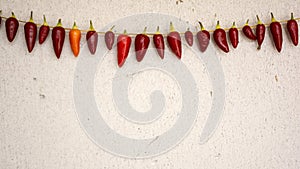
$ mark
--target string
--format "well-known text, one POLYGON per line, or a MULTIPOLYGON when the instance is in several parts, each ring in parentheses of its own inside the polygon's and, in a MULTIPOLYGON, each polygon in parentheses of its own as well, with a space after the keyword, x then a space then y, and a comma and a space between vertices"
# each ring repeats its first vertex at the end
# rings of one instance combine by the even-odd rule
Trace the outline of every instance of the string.
MULTIPOLYGON (((290 20, 278 20, 277 22, 282 23, 280 24, 286 23, 290 20)), ((127 33, 127 35, 131 36, 135 36, 140 33, 127 33)), ((103 35, 107 32, 100 31, 97 31, 97 33, 101 35, 101 34, 103 35)), ((156 34, 156 33, 147 32, 147 35, 152 36, 156 34)), ((28 21, 21 20, 17 20, 21 23, 25 23, 28 21)), ((266 23, 268 24, 264 24, 266 28, 270 26, 271 23, 266 23)), ((81 30, 79 29, 81 32, 86 33, 90 30, 81 30)), ((256 28, 256 25, 249 25, 252 29, 256 28)), ((0 16, 1 17, 5 20, 6 20, 10 17, 0 16)), ((117 35, 123 34, 124 33, 117 32, 113 32, 117 35)), ((69 31, 73 28, 64 28, 65 30, 69 31)), ((226 31, 228 31, 231 29, 229 28, 222 28, 226 31)), ((36 25, 40 27, 40 26, 44 25, 42 24, 36 23, 36 25)), ((216 30, 206 30, 211 33, 215 31, 216 30)), ((237 27, 238 30, 242 30, 243 27, 237 27)), ((300 19, 300 18, 294 18, 294 20, 299 21, 300 19)), ((56 26, 50 26, 49 24, 50 29, 52 29, 56 26)), ((179 32, 180 34, 184 34, 186 32, 179 32)), ((167 36, 167 34, 162 33, 163 36, 167 36)), ((193 34, 197 34, 197 32, 192 32, 193 34)))

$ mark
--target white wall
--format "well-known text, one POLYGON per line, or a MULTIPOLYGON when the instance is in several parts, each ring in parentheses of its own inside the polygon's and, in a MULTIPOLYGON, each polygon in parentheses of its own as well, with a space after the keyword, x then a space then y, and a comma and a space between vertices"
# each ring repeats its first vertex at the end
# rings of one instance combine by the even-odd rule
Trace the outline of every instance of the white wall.
MULTIPOLYGON (((52 47, 52 43, 49 38, 43 46, 37 45, 32 54, 28 54, 25 44, 22 23, 15 41, 10 44, 6 38, 3 22, 0 29, 0 164, 0 168, 99 168, 243 168, 300 168, 300 162, 300 113, 300 70, 299 47, 292 46, 284 30, 284 43, 282 52, 278 54, 275 50, 268 32, 261 51, 256 51, 256 44, 250 42, 241 35, 239 47, 228 54, 215 50, 224 69, 226 94, 224 112, 220 123, 211 139, 206 144, 199 144, 199 135, 202 131, 206 117, 199 114, 196 124, 188 136, 176 147, 162 155, 148 159, 138 160, 123 158, 111 154, 101 149, 88 138, 80 126, 74 105, 73 94, 73 80, 78 58, 73 57, 66 38, 64 49, 60 61, 56 60, 52 47)), ((294 12, 296 17, 300 17, 300 1, 261 0, 193 1, 184 0, 176 4, 176 0, 160 1, 137 1, 133 0, 119 1, 112 1, 47 0, 31 1, 12 0, 8 1, 0 1, 0 7, 3 11, 3 16, 9 16, 12 10, 20 20, 28 20, 29 14, 33 9, 35 22, 42 23, 42 14, 46 14, 49 25, 55 25, 58 18, 62 18, 64 26, 70 27, 75 19, 80 28, 87 29, 89 20, 93 19, 95 28, 100 28, 123 17, 140 13, 150 12, 174 15, 195 25, 197 20, 201 20, 207 29, 214 29, 216 21, 220 20, 223 27, 230 27, 234 20, 240 27, 249 18, 251 25, 256 24, 255 15, 259 15, 264 22, 269 23, 271 11, 279 21, 290 17, 290 12, 294 12)), ((138 110, 146 110, 151 107, 148 90, 140 90, 146 87, 142 82, 147 80, 148 76, 140 76, 138 80, 134 81, 136 85, 142 87, 138 90, 131 89, 131 102, 138 110), (147 98, 146 102, 141 101, 139 97, 147 98)), ((109 95, 111 88, 107 73, 117 70, 114 57, 98 67, 99 77, 95 83, 101 85, 97 87, 102 93, 109 95), (108 62, 112 62, 109 67, 104 65, 108 62)), ((202 98, 209 96, 208 92, 211 87, 201 63, 194 63, 195 58, 184 57, 183 61, 192 67, 195 72, 196 78, 200 91, 204 93, 202 98)), ((210 102, 206 100, 201 100, 199 104, 202 111, 209 110, 210 102)), ((122 124, 112 120, 110 123, 126 135, 126 130, 122 130, 122 124)), ((152 129, 168 128, 163 122, 152 129)), ((134 137, 139 134, 132 129, 130 134, 134 137)), ((110 100, 104 100, 98 92, 99 97, 109 104, 110 100)), ((147 135, 149 131, 145 130, 142 134, 147 135)))

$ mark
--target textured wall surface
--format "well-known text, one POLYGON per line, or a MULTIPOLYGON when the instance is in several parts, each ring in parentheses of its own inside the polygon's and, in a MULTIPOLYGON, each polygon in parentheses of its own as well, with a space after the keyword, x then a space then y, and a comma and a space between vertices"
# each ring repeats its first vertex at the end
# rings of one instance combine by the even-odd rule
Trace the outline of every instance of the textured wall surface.
MULTIPOLYGON (((74 104, 73 91, 73 82, 77 59, 72 56, 67 39, 64 48, 61 59, 57 60, 54 54, 50 37, 43 46, 37 45, 31 55, 27 52, 24 38, 23 23, 20 28, 15 41, 11 44, 6 40, 4 23, 0 29, 0 169, 22 168, 26 169, 41 168, 104 168, 108 169, 119 168, 136 168, 140 169, 153 168, 180 168, 184 169, 199 168, 285 168, 293 169, 300 168, 300 64, 300 47, 292 46, 284 30, 284 39, 283 50, 279 55, 274 48, 268 32, 261 50, 257 52, 255 44, 241 36, 240 43, 237 49, 225 54, 216 49, 216 54, 219 58, 224 71, 226 95, 223 116, 213 136, 204 144, 199 144, 199 134, 202 130, 207 116, 200 113, 194 126, 187 137, 173 149, 159 156, 146 159, 131 159, 119 157, 105 151, 100 148, 90 140, 82 129, 78 120, 74 104)), ((270 12, 274 13, 277 19, 281 20, 290 18, 290 12, 294 12, 296 17, 300 17, 300 0, 294 0, 253 0, 199 1, 195 0, 179 2, 175 0, 157 1, 139 1, 133 0, 119 1, 113 0, 105 1, 90 0, 86 1, 74 0, 35 0, 31 1, 11 0, 7 1, 1 0, 0 7, 3 11, 3 16, 9 16, 12 10, 20 20, 28 20, 29 13, 33 9, 36 22, 42 23, 42 14, 46 14, 49 25, 55 25, 58 18, 62 18, 64 26, 70 27, 75 19, 80 28, 87 29, 89 20, 93 19, 95 28, 99 28, 123 17, 146 12, 169 14, 185 20, 194 25, 200 20, 204 23, 207 29, 214 29, 216 21, 220 20, 223 27, 230 27, 234 20, 240 26, 249 18, 251 25, 256 24, 255 15, 259 15, 264 22, 270 22, 270 12)), ((106 120, 116 131, 133 138, 150 137, 168 129, 176 119, 173 114, 178 108, 177 100, 179 92, 171 79, 161 75, 161 80, 156 78, 158 72, 151 72, 137 76, 131 83, 136 85, 129 88, 130 102, 136 110, 147 111, 151 106, 147 84, 154 79, 156 83, 170 86, 161 90, 166 91, 169 114, 164 120, 155 125, 146 127, 142 125, 136 130, 137 126, 128 124, 109 115, 117 113, 110 101, 111 97, 111 90, 110 73, 117 69, 116 58, 108 57, 98 68, 95 82, 96 98, 107 103, 107 109, 110 113, 104 114, 106 120)), ((199 111, 206 112, 211 108, 210 91, 211 85, 207 77, 202 63, 198 63, 195 57, 183 57, 182 61, 189 67, 195 77, 200 92, 199 111)))

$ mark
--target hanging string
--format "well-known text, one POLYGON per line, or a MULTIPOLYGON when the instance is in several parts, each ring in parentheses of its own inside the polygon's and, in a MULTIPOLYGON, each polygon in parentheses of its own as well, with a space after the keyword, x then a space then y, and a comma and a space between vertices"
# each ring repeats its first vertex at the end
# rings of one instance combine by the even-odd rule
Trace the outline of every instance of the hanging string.
MULTIPOLYGON (((282 24, 282 23, 286 23, 289 21, 287 20, 278 20, 278 22, 282 24)), ((135 36, 140 33, 127 33, 127 35, 134 36, 135 36)), ((101 34, 103 35, 107 32, 100 31, 97 31, 97 33, 101 35, 101 34)), ((151 36, 155 35, 155 33, 147 32, 147 35, 151 36)), ((25 23, 24 24, 28 21, 21 20, 17 20, 21 23, 25 23)), ((1 16, 4 20, 8 19, 10 17, 1 16)), ((90 30, 79 30, 84 33, 85 33, 89 31, 90 30)), ((268 24, 263 24, 267 27, 269 27, 271 23, 266 23, 268 24)), ((116 35, 123 34, 123 33, 118 32, 114 32, 116 35)), ((230 28, 222 28, 226 31, 229 31, 230 28)), ((36 25, 40 27, 40 26, 44 25, 42 24, 36 23, 36 25)), ((252 29, 257 27, 255 26, 257 25, 254 25, 250 26, 252 29)), ((69 31, 72 29, 70 28, 64 28, 65 30, 69 31)), ((237 27, 238 30, 242 30, 243 27, 237 27)), ((294 18, 294 20, 299 21, 300 19, 300 18, 294 18)), ((215 31, 213 30, 206 30, 211 33, 215 31)), ((56 26, 51 26, 50 25, 48 26, 52 29, 56 26)), ((167 36, 167 34, 166 33, 162 33, 163 36, 167 36)), ((180 34, 184 34, 186 32, 179 32, 180 34)), ((198 32, 193 32, 193 34, 195 34, 198 32)))

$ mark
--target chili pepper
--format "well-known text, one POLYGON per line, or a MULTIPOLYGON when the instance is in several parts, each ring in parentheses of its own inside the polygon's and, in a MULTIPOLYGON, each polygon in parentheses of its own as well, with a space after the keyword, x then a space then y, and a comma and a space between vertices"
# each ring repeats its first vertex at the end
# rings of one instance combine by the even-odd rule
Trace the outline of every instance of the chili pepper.
POLYGON ((193 45, 193 33, 188 29, 190 28, 188 28, 184 35, 185 35, 185 39, 188 45, 191 46, 193 45))
POLYGON ((138 62, 141 62, 144 57, 146 53, 150 42, 150 38, 147 36, 146 31, 147 27, 146 26, 142 34, 140 34, 136 35, 135 40, 135 44, 136 58, 138 62))
POLYGON ((249 23, 249 19, 245 22, 247 23, 243 26, 242 30, 245 36, 251 40, 256 40, 256 37, 252 30, 253 29, 249 26, 248 21, 249 23))
POLYGON ((117 49, 118 65, 120 67, 122 67, 126 60, 126 59, 128 56, 131 44, 131 37, 127 35, 126 30, 124 30, 124 33, 119 35, 117 39, 117 49))
POLYGON ((282 48, 283 37, 282 36, 282 28, 280 22, 276 21, 276 20, 273 15, 273 13, 271 13, 272 23, 270 24, 270 28, 273 39, 273 41, 278 52, 280 52, 282 48))
POLYGON ((31 10, 31 14, 30 19, 24 26, 25 37, 26 43, 29 53, 32 51, 35 45, 37 34, 37 25, 34 23, 33 18, 33 13, 31 10))
POLYGON ((229 51, 229 48, 226 37, 226 33, 225 30, 220 27, 219 21, 217 21, 217 24, 216 29, 213 34, 214 39, 218 47, 226 53, 230 52, 229 51))
POLYGON ((96 52, 98 41, 98 34, 94 28, 91 19, 90 21, 90 27, 86 35, 86 38, 89 50, 92 55, 94 55, 96 52))
POLYGON ((81 36, 81 32, 78 28, 76 24, 76 23, 75 21, 72 28, 69 32, 69 40, 72 51, 75 57, 77 57, 80 51, 80 44, 81 36))
POLYGON ((47 24, 45 15, 43 15, 44 21, 43 25, 40 27, 39 32, 39 44, 43 44, 46 39, 47 39, 50 29, 49 25, 47 24))
POLYGON ((199 24, 201 29, 197 34, 197 39, 199 44, 199 48, 201 52, 205 52, 209 44, 210 38, 210 33, 206 30, 205 29, 200 21, 199 24))
POLYGON ((160 56, 161 59, 164 59, 164 50, 165 48, 163 35, 159 32, 159 26, 157 26, 157 30, 155 34, 153 36, 153 41, 159 56, 160 56))
POLYGON ((105 42, 108 49, 109 50, 111 50, 114 43, 115 35, 112 31, 115 26, 114 24, 110 29, 110 30, 105 33, 105 42))
POLYGON ((65 30, 62 26, 61 19, 59 19, 57 24, 52 30, 52 38, 53 46, 57 59, 59 59, 63 48, 65 37, 65 30))
POLYGON ((297 22, 294 18, 293 13, 291 13, 291 18, 287 23, 287 29, 289 33, 291 39, 294 45, 297 46, 298 44, 298 26, 297 22))
POLYGON ((167 36, 167 40, 170 48, 175 55, 180 59, 181 59, 182 52, 181 39, 179 32, 176 31, 171 21, 170 23, 170 32, 167 36))
POLYGON ((258 47, 257 46, 258 51, 260 49, 264 39, 265 35, 265 26, 260 20, 257 14, 256 18, 257 17, 258 22, 256 26, 256 32, 258 47))
POLYGON ((235 22, 233 22, 233 24, 231 28, 229 30, 229 35, 230 41, 234 49, 235 48, 238 46, 239 40, 238 30, 235 24, 235 22))
POLYGON ((14 39, 17 33, 19 25, 19 23, 15 16, 13 12, 12 11, 12 16, 7 19, 5 23, 7 38, 9 42, 12 42, 14 39))

